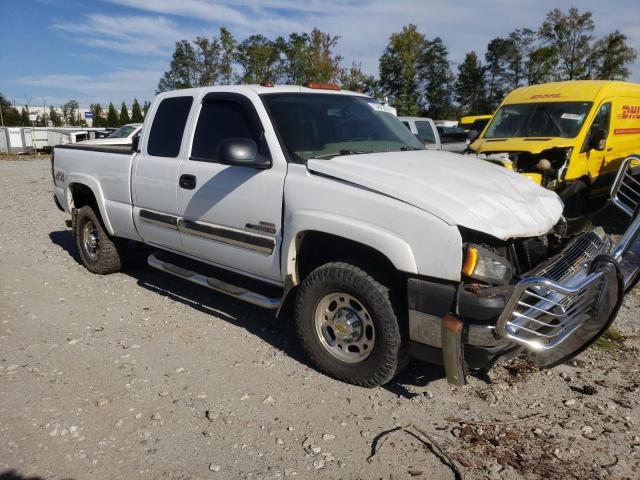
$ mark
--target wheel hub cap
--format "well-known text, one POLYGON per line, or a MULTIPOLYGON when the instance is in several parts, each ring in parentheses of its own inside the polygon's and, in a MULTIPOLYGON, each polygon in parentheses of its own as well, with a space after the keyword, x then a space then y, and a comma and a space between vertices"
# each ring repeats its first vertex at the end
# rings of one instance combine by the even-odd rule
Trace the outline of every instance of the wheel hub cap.
POLYGON ((375 331, 373 322, 368 312, 361 302, 351 295, 343 293, 331 293, 322 298, 316 307, 315 318, 316 333, 323 347, 333 356, 347 363, 357 363, 365 360, 372 352, 375 341, 375 331))
POLYGON ((90 221, 85 224, 83 231, 83 240, 84 248, 86 253, 90 259, 95 260, 98 258, 99 248, 99 235, 96 226, 90 221))

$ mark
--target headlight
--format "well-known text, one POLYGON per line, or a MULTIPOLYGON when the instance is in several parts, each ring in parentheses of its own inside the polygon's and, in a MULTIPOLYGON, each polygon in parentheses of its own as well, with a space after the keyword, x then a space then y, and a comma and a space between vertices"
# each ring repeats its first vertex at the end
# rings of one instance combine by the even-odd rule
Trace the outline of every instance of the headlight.
POLYGON ((507 260, 485 248, 474 244, 469 244, 467 247, 466 255, 462 270, 462 273, 473 279, 491 284, 500 285, 504 285, 508 284, 514 274, 511 266, 507 260))

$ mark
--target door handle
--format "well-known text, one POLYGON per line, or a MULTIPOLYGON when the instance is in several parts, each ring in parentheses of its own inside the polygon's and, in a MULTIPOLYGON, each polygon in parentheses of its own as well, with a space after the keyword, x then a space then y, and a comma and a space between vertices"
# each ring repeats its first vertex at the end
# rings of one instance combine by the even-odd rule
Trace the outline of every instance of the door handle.
POLYGON ((188 174, 184 174, 180 176, 179 181, 179 186, 184 189, 191 190, 195 189, 197 182, 197 178, 193 175, 188 174))

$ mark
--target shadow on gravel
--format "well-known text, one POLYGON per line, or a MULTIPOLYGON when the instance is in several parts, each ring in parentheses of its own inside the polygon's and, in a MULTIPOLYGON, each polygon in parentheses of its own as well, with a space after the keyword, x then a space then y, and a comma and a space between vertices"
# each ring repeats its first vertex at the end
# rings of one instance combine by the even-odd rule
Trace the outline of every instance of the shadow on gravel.
MULTIPOLYGON (((206 314, 215 316, 235 325, 244 328, 250 333, 257 336, 301 363, 310 366, 303 351, 298 344, 291 316, 286 315, 276 320, 274 312, 254 306, 162 272, 155 270, 147 265, 147 256, 154 250, 143 246, 133 246, 127 253, 126 263, 122 273, 135 279, 139 286, 183 304, 206 314)), ((52 231, 49 235, 52 242, 60 247, 76 261, 80 262, 71 230, 52 231)))
MULTIPOLYGON (((0 480, 46 480, 42 477, 38 476, 24 476, 20 474, 14 470, 8 470, 0 473, 0 480)), ((69 480, 68 478, 64 480, 69 480)))
MULTIPOLYGON (((151 268, 147 263, 147 256, 154 250, 144 246, 135 246, 129 250, 126 265, 122 272, 136 280, 139 286, 189 306, 194 309, 209 315, 213 315, 235 325, 243 328, 302 364, 315 369, 309 362, 296 337, 292 316, 288 313, 276 320, 274 312, 254 306, 151 268)), ((398 396, 409 399, 419 395, 410 391, 408 386, 423 387, 445 376, 442 367, 414 360, 406 370, 383 388, 398 396)), ((76 262, 80 262, 71 230, 62 230, 49 233, 50 240, 70 255, 76 262)))

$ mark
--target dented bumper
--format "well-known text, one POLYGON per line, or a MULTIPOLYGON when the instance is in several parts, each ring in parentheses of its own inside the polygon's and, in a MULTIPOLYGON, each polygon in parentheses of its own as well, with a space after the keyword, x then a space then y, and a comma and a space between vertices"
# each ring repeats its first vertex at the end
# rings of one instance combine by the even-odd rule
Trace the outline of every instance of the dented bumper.
POLYGON ((454 286, 442 285, 415 279, 409 281, 409 319, 413 353, 416 357, 434 362, 439 355, 451 384, 464 385, 464 372, 469 368, 482 368, 525 351, 541 367, 548 368, 563 362, 578 354, 594 342, 609 326, 615 318, 629 282, 621 261, 640 248, 640 216, 637 216, 617 246, 613 247, 609 237, 598 228, 577 238, 558 255, 514 285, 494 289, 483 295, 468 292, 454 286))

